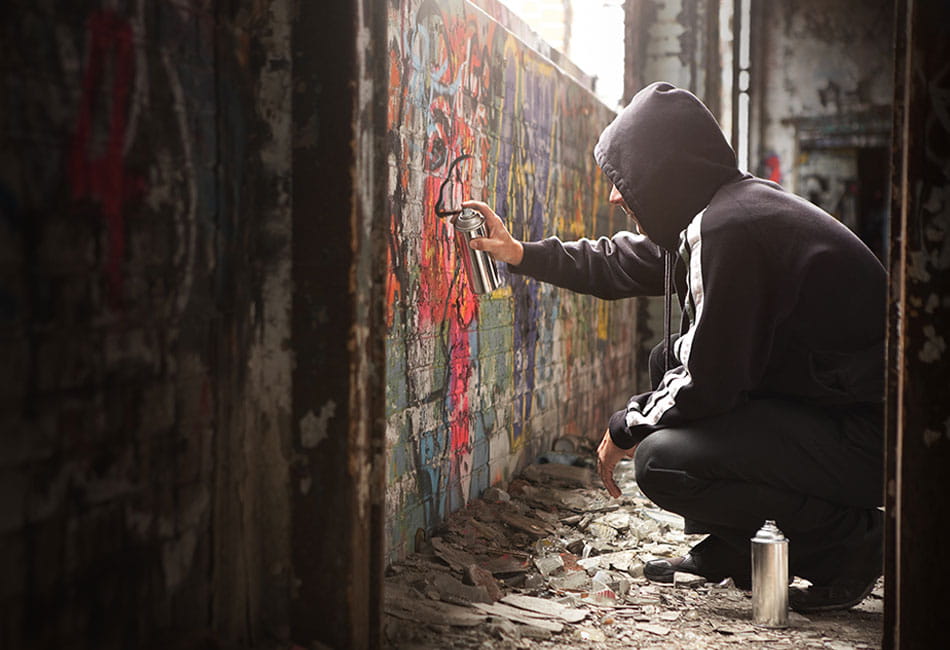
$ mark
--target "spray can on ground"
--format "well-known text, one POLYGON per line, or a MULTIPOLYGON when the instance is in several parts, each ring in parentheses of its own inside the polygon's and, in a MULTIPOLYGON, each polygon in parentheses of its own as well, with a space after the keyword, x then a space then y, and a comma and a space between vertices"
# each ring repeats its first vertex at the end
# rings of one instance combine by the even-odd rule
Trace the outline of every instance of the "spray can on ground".
POLYGON ((782 628, 788 626, 788 540, 772 520, 768 520, 751 540, 753 624, 771 628, 782 628))
POLYGON ((456 235, 457 251, 462 261, 472 291, 477 294, 483 294, 490 293, 500 286, 499 276, 493 259, 487 252, 472 249, 469 244, 470 240, 480 237, 485 237, 489 235, 484 216, 480 212, 464 207, 452 220, 456 235))

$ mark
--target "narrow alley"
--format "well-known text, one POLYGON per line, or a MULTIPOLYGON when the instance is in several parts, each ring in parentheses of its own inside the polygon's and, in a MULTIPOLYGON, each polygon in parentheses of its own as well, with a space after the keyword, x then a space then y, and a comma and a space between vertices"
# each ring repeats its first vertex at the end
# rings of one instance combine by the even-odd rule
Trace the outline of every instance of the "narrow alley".
MULTIPOLYGON (((0 3, 0 366, 0 650, 298 650, 406 648, 844 648, 889 650, 950 647, 944 523, 950 514, 950 5, 939 0, 213 0, 7 0, 0 3), (749 478, 743 496, 783 504, 782 515, 751 518, 732 497, 718 500, 715 522, 687 513, 697 482, 683 467, 649 466, 687 479, 653 489, 626 456, 661 458, 668 435, 752 404, 774 408, 755 425, 774 434, 755 459, 745 443, 709 445, 752 475, 772 459, 785 486, 749 478), (754 626, 751 593, 686 553, 720 543, 731 576, 751 568, 745 542, 760 520, 814 516, 848 530, 832 539, 808 522, 784 538, 825 581, 772 579, 774 593, 807 599, 785 629, 754 626), (608 465, 619 459, 616 497, 608 465)), ((664 451, 706 452, 696 437, 664 451)), ((718 421, 721 435, 755 430, 718 421)))

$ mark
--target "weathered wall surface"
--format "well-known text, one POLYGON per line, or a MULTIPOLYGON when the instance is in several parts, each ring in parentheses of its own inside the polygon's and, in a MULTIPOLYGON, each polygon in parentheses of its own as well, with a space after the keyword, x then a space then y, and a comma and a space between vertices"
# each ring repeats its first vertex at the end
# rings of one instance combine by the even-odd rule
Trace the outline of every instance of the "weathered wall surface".
POLYGON ((284 625, 289 581, 285 446, 289 436, 288 406, 289 190, 289 2, 137 1, 128 2, 4 2, 0 11, 0 364, 0 647, 142 647, 212 627, 228 637, 247 638, 284 625))
POLYGON ((815 177, 822 177, 818 203, 832 212, 855 176, 846 176, 848 168, 857 167, 855 160, 809 160, 810 155, 822 156, 821 149, 873 145, 887 147, 893 88, 893 0, 851 0, 829 3, 818 0, 782 0, 778 2, 755 2, 752 84, 753 106, 750 171, 773 180, 802 195, 814 194, 815 177), (817 146, 797 147, 800 134, 817 146), (849 143, 841 136, 856 135, 849 143), (837 143, 827 136, 838 137, 837 143))
POLYGON ((434 215, 435 196, 452 160, 465 151, 475 157, 464 165, 465 192, 494 206, 518 238, 533 240, 556 233, 564 239, 610 233, 627 226, 605 203, 610 188, 592 158, 592 144, 613 115, 590 93, 471 4, 458 0, 404 0, 391 6, 389 15, 390 79, 389 125, 390 215, 387 364, 387 526, 392 557, 411 549, 417 530, 427 530, 491 484, 504 481, 561 435, 598 436, 606 427, 606 419, 635 389, 634 300, 610 304, 548 286, 502 270, 503 287, 480 299, 472 294, 457 261, 451 228, 434 215))

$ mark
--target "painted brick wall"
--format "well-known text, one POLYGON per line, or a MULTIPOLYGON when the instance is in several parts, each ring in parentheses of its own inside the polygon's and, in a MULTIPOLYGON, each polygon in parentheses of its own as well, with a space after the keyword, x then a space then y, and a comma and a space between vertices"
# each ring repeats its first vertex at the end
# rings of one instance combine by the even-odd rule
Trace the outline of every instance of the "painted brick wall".
POLYGON ((600 436, 609 417, 635 389, 635 300, 609 303, 571 293, 501 270, 504 285, 489 296, 473 296, 457 261, 451 227, 438 220, 433 211, 438 189, 452 159, 464 152, 475 157, 464 165, 465 192, 494 206, 517 238, 533 241, 555 233, 563 239, 612 233, 628 225, 606 202, 609 186, 592 158, 593 143, 613 115, 588 90, 524 44, 478 8, 461 0, 393 2, 389 11, 390 75, 389 126, 390 216, 387 363, 387 509, 388 547, 393 558, 411 549, 418 530, 429 531, 444 517, 492 484, 503 483, 562 435, 600 436))
POLYGON ((284 342, 288 335, 289 285, 289 3, 137 0, 119 3, 9 0, 0 5, 0 356, 0 647, 143 647, 212 627, 235 639, 253 637, 264 624, 281 628, 288 596, 286 466, 290 361, 284 342))

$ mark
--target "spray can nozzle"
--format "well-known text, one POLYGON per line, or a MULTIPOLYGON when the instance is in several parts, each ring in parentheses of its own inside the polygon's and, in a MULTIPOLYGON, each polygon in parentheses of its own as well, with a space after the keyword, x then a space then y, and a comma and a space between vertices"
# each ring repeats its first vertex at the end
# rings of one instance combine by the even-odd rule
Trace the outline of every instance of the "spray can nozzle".
POLYGON ((461 213, 462 209, 460 205, 453 205, 448 209, 445 205, 445 190, 453 181, 453 172, 455 177, 454 183, 456 183, 460 186, 462 181, 461 176, 461 172, 458 166, 462 161, 472 158, 472 155, 463 153, 451 162, 445 179, 441 184, 439 190, 438 198, 434 208, 437 216, 440 218, 452 217, 461 213))

